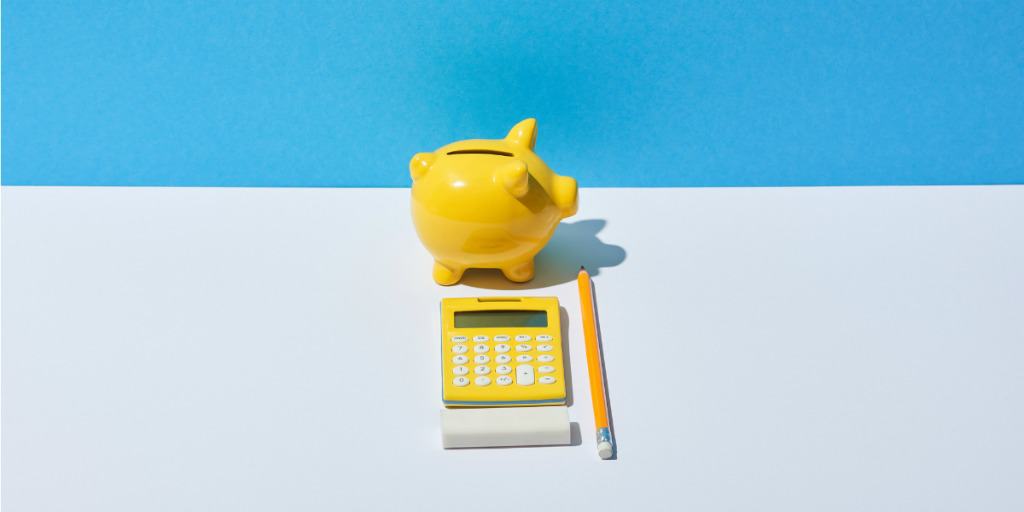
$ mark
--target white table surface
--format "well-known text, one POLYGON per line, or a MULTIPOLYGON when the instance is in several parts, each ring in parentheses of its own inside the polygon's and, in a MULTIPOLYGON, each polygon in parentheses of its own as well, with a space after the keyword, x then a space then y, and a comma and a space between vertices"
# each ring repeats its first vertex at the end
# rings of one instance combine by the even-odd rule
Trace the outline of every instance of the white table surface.
POLYGON ((4 512, 36 511, 331 510, 1022 510, 1024 498, 1024 187, 902 188, 650 189, 583 189, 579 214, 562 225, 539 261, 539 276, 530 286, 508 286, 494 275, 476 273, 467 284, 445 289, 430 281, 430 259, 412 232, 405 189, 4 188, 2 194, 2 502, 4 512), (565 447, 444 451, 439 446, 438 302, 441 297, 508 294, 558 295, 567 313, 573 400, 570 414, 581 430, 581 445, 565 447), (580 263, 598 271, 595 278, 619 458, 605 463, 597 460, 574 275, 580 263))

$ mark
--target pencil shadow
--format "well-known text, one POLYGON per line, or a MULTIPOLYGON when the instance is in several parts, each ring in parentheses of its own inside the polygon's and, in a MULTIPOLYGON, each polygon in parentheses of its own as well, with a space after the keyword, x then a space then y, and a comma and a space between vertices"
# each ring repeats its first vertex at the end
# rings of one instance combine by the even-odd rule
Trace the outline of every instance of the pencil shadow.
POLYGON ((603 219, 586 219, 581 221, 560 223, 551 239, 535 259, 536 275, 531 281, 524 283, 516 283, 509 281, 496 269, 468 269, 464 275, 461 284, 477 288, 509 290, 537 289, 568 282, 576 279, 580 265, 585 266, 592 276, 599 275, 601 268, 615 267, 625 261, 628 253, 620 246, 607 244, 598 238, 598 234, 608 223, 603 219))
POLYGON ((598 304, 598 299, 596 287, 591 287, 594 312, 594 317, 596 328, 599 351, 600 366, 604 385, 606 410, 608 419, 608 424, 612 439, 613 450, 612 455, 609 460, 617 460, 619 448, 614 425, 612 406, 611 392, 604 355, 602 330, 600 326, 600 318, 598 304))

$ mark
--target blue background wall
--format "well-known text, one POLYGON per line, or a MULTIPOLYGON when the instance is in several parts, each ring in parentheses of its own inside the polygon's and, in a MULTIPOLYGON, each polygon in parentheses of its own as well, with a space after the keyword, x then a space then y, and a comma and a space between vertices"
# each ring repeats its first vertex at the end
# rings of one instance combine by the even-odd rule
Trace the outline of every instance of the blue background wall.
POLYGON ((539 119, 538 151, 557 171, 576 176, 584 186, 661 186, 1024 183, 1024 2, 710 2, 567 4, 504 2, 409 2, 349 4, 338 2, 114 2, 5 0, 2 12, 2 183, 6 185, 407 186, 409 156, 461 138, 498 137, 524 116, 539 119))

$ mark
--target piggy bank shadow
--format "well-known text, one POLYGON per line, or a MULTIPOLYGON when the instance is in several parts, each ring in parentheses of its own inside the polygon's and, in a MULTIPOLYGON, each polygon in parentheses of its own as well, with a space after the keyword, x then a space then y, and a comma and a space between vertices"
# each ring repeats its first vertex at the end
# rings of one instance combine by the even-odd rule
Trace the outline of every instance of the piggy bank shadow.
POLYGON ((521 290, 542 288, 575 280, 578 274, 580 266, 584 266, 592 276, 599 275, 602 268, 614 267, 625 261, 627 254, 623 247, 604 243, 597 235, 606 226, 607 221, 603 219, 589 219, 573 222, 561 222, 551 239, 535 260, 535 276, 530 282, 516 283, 509 281, 496 269, 468 269, 463 277, 461 284, 477 288, 508 290, 521 290))

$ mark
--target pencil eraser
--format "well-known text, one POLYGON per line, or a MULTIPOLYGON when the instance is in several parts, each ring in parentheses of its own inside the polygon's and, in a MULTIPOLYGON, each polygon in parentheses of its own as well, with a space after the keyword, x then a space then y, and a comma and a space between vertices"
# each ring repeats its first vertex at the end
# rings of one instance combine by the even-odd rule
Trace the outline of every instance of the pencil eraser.
POLYGON ((442 440, 444 448, 563 445, 570 445, 570 430, 567 406, 538 406, 533 407, 463 408, 441 409, 442 440))
POLYGON ((613 448, 610 442, 603 441, 598 444, 598 453, 600 458, 606 460, 611 458, 613 453, 613 448))

